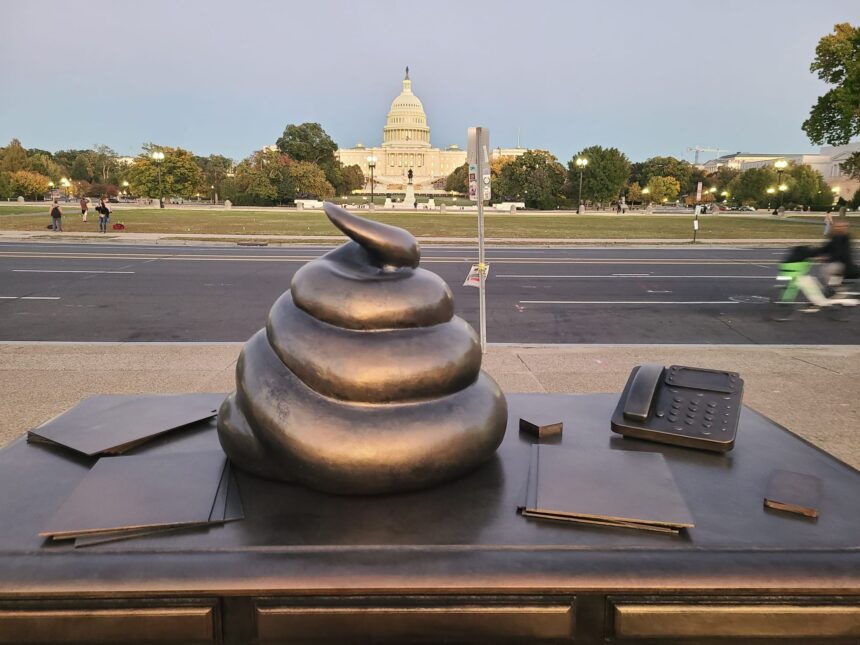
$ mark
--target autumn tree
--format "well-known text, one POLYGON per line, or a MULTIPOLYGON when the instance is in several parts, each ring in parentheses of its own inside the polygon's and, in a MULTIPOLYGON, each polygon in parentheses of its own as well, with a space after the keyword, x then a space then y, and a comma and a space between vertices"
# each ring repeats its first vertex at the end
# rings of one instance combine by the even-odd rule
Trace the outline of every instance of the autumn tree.
POLYGON ((335 189, 328 181, 324 172, 317 164, 303 161, 292 161, 289 166, 289 178, 292 185, 293 194, 295 198, 310 198, 322 200, 335 196, 335 189))
POLYGON ((639 171, 639 177, 634 178, 641 184, 648 184, 650 179, 655 176, 666 177, 673 177, 679 184, 681 188, 687 188, 691 181, 694 167, 689 162, 669 156, 665 157, 658 156, 650 158, 643 162, 639 171))
POLYGON ((649 200, 655 202, 673 202, 677 199, 681 189, 680 182, 675 178, 671 176, 660 176, 654 175, 649 178, 647 185, 649 192, 649 200))
POLYGON ((0 171, 13 172, 27 169, 27 153, 18 139, 12 139, 8 145, 4 148, 0 148, 0 171))
POLYGON ((596 145, 584 149, 572 157, 568 165, 567 190, 568 196, 576 198, 579 194, 579 188, 580 168, 575 165, 576 159, 580 157, 587 159, 588 163, 583 172, 583 183, 582 194, 583 200, 591 202, 609 202, 618 198, 623 190, 630 175, 630 163, 627 157, 616 148, 604 148, 596 145))
POLYGON ((50 178, 46 176, 36 172, 25 170, 20 170, 10 173, 9 178, 13 194, 23 196, 29 199, 42 199, 49 189, 50 178))

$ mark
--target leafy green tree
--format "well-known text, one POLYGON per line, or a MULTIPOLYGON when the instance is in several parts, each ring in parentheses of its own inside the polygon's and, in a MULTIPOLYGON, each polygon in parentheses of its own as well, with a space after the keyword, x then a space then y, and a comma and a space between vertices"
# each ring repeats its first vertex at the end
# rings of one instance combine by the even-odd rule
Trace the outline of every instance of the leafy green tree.
POLYGON ((277 140, 276 144, 279 151, 287 155, 294 160, 314 163, 324 168, 334 166, 337 145, 318 123, 306 123, 298 125, 288 124, 282 136, 277 140))
POLYGON ((50 178, 39 173, 25 170, 20 170, 10 173, 10 179, 11 187, 14 194, 23 196, 30 199, 40 199, 48 192, 50 178))
POLYGON ((793 205, 808 206, 822 201, 820 195, 824 196, 825 204, 831 197, 829 188, 820 172, 807 165, 792 164, 788 169, 783 179, 788 189, 784 197, 784 203, 793 205))
POLYGON ((708 180, 707 174, 701 169, 693 165, 691 167, 690 178, 686 186, 684 185, 681 186, 681 192, 692 195, 694 203, 699 181, 702 183, 703 195, 703 202, 704 200, 704 194, 708 191, 711 186, 708 180))
POLYGON ((96 180, 96 173, 92 158, 89 151, 84 151, 83 153, 76 156, 70 169, 70 175, 73 180, 92 182, 96 180))
POLYGON ((195 156, 195 161, 201 169, 202 175, 202 184, 199 189, 199 193, 209 195, 213 191, 219 195, 223 193, 222 189, 222 185, 228 174, 232 171, 234 164, 232 160, 222 155, 211 155, 207 157, 195 156))
POLYGON ((714 172, 708 175, 706 179, 709 186, 714 186, 718 188, 718 193, 726 190, 733 179, 740 174, 739 170, 731 168, 727 166, 721 166, 714 172))
POLYGON ((445 182, 445 191, 455 191, 461 193, 465 193, 468 188, 468 164, 464 163, 449 174, 445 182))
POLYGON ((235 205, 270 205, 276 202, 278 198, 278 191, 261 163, 253 163, 253 156, 243 161, 236 166, 234 176, 225 178, 222 183, 222 193, 225 199, 230 199, 235 205))
POLYGON ((680 193, 681 187, 680 183, 676 178, 669 176, 655 176, 650 177, 647 184, 649 192, 649 200, 654 202, 675 201, 680 193))
POLYGON ((579 185, 580 169, 574 164, 577 158, 582 157, 588 160, 588 165, 584 168, 582 194, 583 200, 593 202, 607 202, 617 199, 623 190, 630 175, 630 163, 627 157, 616 148, 604 148, 596 145, 584 149, 572 157, 568 165, 568 175, 567 192, 570 197, 577 198, 579 193, 579 185))
POLYGON ((70 173, 69 176, 73 178, 71 173, 76 160, 79 156, 88 152, 87 150, 82 150, 70 149, 68 150, 61 150, 54 153, 53 157, 56 162, 68 170, 66 171, 70 173))
POLYGON ((10 143, 4 148, 0 149, 0 171, 13 172, 25 170, 27 166, 27 153, 18 139, 12 139, 10 143))
POLYGON ((11 173, 3 170, 0 174, 0 199, 10 199, 15 197, 11 181, 11 173))
POLYGON ((822 81, 833 87, 818 99, 802 127, 813 143, 838 145, 845 144, 860 133, 860 29, 848 23, 841 23, 834 26, 834 32, 821 38, 816 48, 816 56, 810 67, 810 71, 817 74, 822 81))
POLYGON ((626 201, 629 203, 642 203, 645 196, 642 192, 642 188, 639 183, 634 181, 627 186, 626 195, 626 201))
POLYGON ((361 188, 365 185, 365 177, 359 165, 355 164, 348 166, 344 166, 338 162, 340 169, 341 183, 338 189, 338 194, 345 195, 361 188))
MULTIPOLYGON (((853 197, 850 203, 851 208, 856 210, 860 209, 860 188, 855 192, 853 197)), ((0 186, 2 186, 2 178, 0 178, 0 186)), ((2 192, 0 192, 0 196, 2 196, 2 192)))
POLYGON ((554 209, 565 202, 564 192, 567 173, 564 168, 548 151, 531 150, 501 166, 496 186, 496 192, 504 199, 517 199, 525 202, 527 208, 554 209))
POLYGON ((47 176, 56 183, 59 182, 60 178, 66 175, 66 169, 55 161, 50 154, 46 154, 39 152, 28 157, 26 169, 47 176))
POLYGON ((776 188, 778 179, 776 171, 770 166, 758 168, 753 168, 745 171, 736 176, 730 183, 728 187, 732 199, 741 204, 759 207, 768 205, 775 198, 767 193, 767 188, 776 188))
POLYGON ((128 180, 133 194, 155 198, 161 197, 162 192, 165 197, 174 197, 189 198, 197 193, 202 180, 202 172, 194 160, 192 153, 181 148, 161 147, 149 144, 144 146, 145 152, 137 157, 127 172, 128 180), (164 153, 164 160, 160 162, 153 160, 151 153, 157 150, 164 153), (161 179, 159 183, 159 170, 161 179))
POLYGON ((647 185, 652 176, 668 177, 672 177, 676 179, 682 189, 688 187, 691 181, 694 167, 689 162, 669 156, 665 157, 656 156, 646 160, 642 165, 640 171, 640 175, 636 180, 647 185))

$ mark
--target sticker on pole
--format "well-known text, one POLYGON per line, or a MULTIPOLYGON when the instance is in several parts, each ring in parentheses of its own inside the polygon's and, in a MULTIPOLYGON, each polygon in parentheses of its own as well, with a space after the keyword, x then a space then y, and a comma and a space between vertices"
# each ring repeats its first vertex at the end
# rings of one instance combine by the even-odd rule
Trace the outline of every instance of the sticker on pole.
MULTIPOLYGON (((479 273, 479 264, 473 264, 465 281, 463 286, 480 287, 481 280, 479 273)), ((489 271, 489 262, 484 264, 483 275, 485 282, 489 271)))

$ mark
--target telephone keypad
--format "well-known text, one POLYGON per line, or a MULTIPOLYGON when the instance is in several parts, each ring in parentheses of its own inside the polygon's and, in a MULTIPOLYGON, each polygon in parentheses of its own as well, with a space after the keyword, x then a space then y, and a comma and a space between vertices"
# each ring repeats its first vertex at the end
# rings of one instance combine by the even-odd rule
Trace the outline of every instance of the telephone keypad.
POLYGON ((633 419, 624 416, 624 402, 634 377, 633 373, 612 420, 612 429, 624 435, 661 442, 722 452, 729 450, 733 447, 741 410, 743 390, 743 380, 735 373, 674 366, 664 370, 661 380, 654 391, 650 411, 645 420, 633 419))

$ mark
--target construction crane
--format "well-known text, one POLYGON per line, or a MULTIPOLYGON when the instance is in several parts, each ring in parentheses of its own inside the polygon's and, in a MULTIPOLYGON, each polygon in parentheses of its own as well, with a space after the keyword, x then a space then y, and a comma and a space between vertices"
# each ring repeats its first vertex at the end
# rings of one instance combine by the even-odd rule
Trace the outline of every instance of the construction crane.
POLYGON ((728 150, 708 147, 702 147, 697 145, 693 147, 687 147, 686 152, 695 151, 694 164, 699 165, 699 153, 703 151, 720 153, 723 152, 728 152, 728 150))

